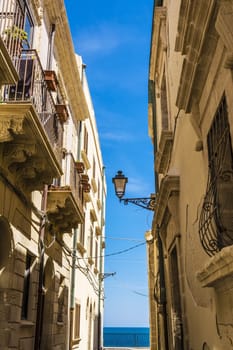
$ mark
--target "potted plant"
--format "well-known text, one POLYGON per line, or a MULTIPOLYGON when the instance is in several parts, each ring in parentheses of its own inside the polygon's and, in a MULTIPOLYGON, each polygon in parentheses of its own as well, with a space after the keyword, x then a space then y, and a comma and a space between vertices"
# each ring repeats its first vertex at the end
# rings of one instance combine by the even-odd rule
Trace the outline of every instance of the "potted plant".
POLYGON ((14 26, 9 27, 4 30, 5 38, 5 42, 8 49, 15 55, 20 55, 24 43, 27 43, 28 36, 27 32, 23 29, 16 26, 17 25, 12 25, 14 26))

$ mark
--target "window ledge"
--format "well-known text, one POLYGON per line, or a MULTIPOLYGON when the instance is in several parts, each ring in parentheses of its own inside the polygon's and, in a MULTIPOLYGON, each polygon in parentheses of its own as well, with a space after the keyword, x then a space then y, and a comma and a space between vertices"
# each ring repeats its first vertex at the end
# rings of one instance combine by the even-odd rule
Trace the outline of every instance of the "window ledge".
POLYGON ((31 321, 25 320, 21 320, 20 322, 20 326, 27 327, 31 327, 35 326, 35 323, 31 321))
POLYGON ((76 338, 78 339, 73 339, 72 344, 75 345, 80 343, 81 339, 82 338, 76 338))
POLYGON ((197 275, 197 277, 203 287, 212 287, 216 288, 221 287, 228 288, 228 284, 227 281, 231 282, 233 273, 233 255, 232 246, 224 248, 218 253, 213 257, 210 260, 204 267, 197 275))

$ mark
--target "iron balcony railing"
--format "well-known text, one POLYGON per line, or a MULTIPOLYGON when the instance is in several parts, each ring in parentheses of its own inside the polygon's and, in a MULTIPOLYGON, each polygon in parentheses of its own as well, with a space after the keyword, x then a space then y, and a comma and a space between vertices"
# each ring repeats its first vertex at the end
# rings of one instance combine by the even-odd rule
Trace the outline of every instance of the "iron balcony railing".
POLYGON ((56 110, 54 101, 51 93, 47 87, 42 66, 36 50, 28 49, 29 50, 22 49, 20 57, 17 58, 17 64, 19 76, 19 80, 16 85, 9 85, 5 86, 3 100, 9 103, 22 103, 28 102, 32 103, 45 130, 55 152, 57 158, 61 165, 62 157, 62 149, 63 127, 59 120, 56 110))
POLYGON ((215 255, 218 252, 225 247, 233 244, 233 229, 232 225, 233 217, 233 205, 232 201, 233 189, 233 157, 231 136, 230 129, 230 125, 228 119, 228 108, 226 99, 224 95, 216 113, 207 137, 209 164, 209 170, 207 187, 200 216, 199 227, 199 233, 201 242, 204 249, 209 256, 215 255))
POLYGON ((73 153, 67 152, 65 160, 66 164, 65 166, 66 172, 64 180, 64 184, 65 186, 69 186, 76 202, 81 204, 83 203, 82 194, 82 188, 80 180, 80 175, 77 170, 76 163, 72 154, 73 153))
POLYGON ((28 32, 30 32, 30 27, 31 25, 26 14, 26 7, 23 1, 17 0, 0 0, 0 36, 1 36, 16 68, 19 63, 18 58, 20 55, 22 48, 28 47, 28 34, 24 29, 27 25, 28 32))

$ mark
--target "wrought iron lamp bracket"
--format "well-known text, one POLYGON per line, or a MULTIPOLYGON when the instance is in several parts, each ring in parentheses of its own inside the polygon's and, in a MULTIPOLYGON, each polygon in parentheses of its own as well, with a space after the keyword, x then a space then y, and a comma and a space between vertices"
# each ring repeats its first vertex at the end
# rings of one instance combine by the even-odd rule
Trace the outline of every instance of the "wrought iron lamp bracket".
POLYGON ((154 211, 155 210, 156 202, 155 198, 151 197, 147 198, 120 198, 120 202, 122 202, 126 205, 128 205, 128 203, 131 203, 143 208, 146 209, 154 211))

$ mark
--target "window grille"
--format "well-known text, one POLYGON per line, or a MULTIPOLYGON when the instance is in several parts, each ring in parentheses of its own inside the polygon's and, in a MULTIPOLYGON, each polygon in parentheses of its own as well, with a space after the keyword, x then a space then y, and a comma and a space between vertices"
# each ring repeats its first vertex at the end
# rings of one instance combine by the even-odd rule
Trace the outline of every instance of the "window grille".
POLYGON ((230 130, 228 118, 226 99, 224 95, 215 115, 212 125, 207 136, 207 140, 209 164, 209 170, 207 188, 200 217, 199 226, 199 233, 201 242, 204 249, 209 256, 214 255, 224 247, 233 244, 233 158, 230 130))

